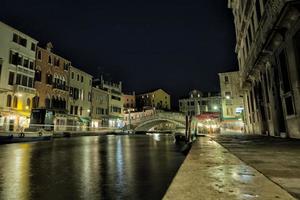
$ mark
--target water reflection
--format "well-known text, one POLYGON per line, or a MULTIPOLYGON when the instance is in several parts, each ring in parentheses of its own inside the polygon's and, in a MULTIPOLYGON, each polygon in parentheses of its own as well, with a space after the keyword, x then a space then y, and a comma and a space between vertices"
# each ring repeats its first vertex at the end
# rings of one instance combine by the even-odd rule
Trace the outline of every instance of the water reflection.
POLYGON ((164 193, 183 160, 184 156, 179 152, 180 147, 175 145, 172 137, 163 135, 156 136, 151 135, 149 136, 112 136, 59 139, 48 142, 22 144, 0 145, 0 199, 113 199, 161 199, 164 193))
POLYGON ((3 151, 1 153, 1 157, 0 156, 1 161, 0 176, 0 195, 4 199, 30 199, 29 177, 30 175, 30 166, 31 146, 27 144, 22 144, 17 147, 19 148, 15 148, 14 149, 15 145, 5 145, 8 147, 3 151), (5 161, 1 159, 3 158, 7 158, 5 161))

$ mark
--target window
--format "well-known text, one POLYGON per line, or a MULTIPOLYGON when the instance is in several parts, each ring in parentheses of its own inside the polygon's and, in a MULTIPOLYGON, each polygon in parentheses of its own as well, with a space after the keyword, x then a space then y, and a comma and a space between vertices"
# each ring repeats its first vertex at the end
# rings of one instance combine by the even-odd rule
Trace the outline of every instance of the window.
POLYGON ((29 68, 33 70, 34 69, 34 65, 33 61, 29 61, 29 68))
POLYGON ((75 111, 74 109, 74 114, 77 115, 78 113, 78 106, 76 106, 74 107, 75 111))
POLYGON ((225 83, 229 83, 229 79, 228 76, 225 76, 224 79, 225 79, 225 83))
POLYGON ((37 56, 37 57, 40 61, 42 58, 41 51, 38 51, 37 56))
POLYGON ((33 96, 32 102, 32 106, 33 108, 37 108, 39 103, 39 98, 40 97, 36 96, 34 98, 33 96))
POLYGON ((46 74, 46 84, 52 85, 50 84, 52 84, 53 76, 50 74, 46 74))
POLYGON ((19 85, 21 84, 21 74, 17 74, 16 80, 16 84, 19 85))
POLYGON ((17 108, 18 104, 18 100, 17 96, 14 96, 13 101, 13 107, 16 108, 17 108))
POLYGON ((77 76, 77 81, 79 81, 79 73, 77 76))
POLYGON ((41 75, 42 77, 41 71, 37 70, 35 72, 35 81, 41 81, 41 75))
POLYGON ((82 115, 82 111, 83 111, 82 107, 80 107, 80 115, 82 115))
POLYGON ((13 42, 18 43, 18 35, 17 34, 13 34, 13 42))
POLYGON ((284 50, 280 53, 279 58, 280 66, 280 70, 282 78, 282 83, 283 83, 282 85, 284 93, 286 93, 290 91, 291 91, 291 87, 289 79, 288 71, 288 67, 287 62, 285 51, 284 50))
POLYGON ((26 59, 24 59, 23 64, 24 67, 28 68, 29 66, 29 61, 26 57, 26 59))
POLYGON ((48 58, 48 64, 52 64, 52 60, 50 55, 48 58))
POLYGON ((20 37, 19 39, 19 41, 20 39, 19 44, 25 47, 27 46, 27 40, 24 38, 20 37))
POLYGON ((81 77, 81 81, 82 83, 84 79, 82 75, 81 77))
POLYGON ((6 106, 9 107, 11 107, 11 102, 12 104, 11 100, 12 102, 12 96, 11 95, 7 95, 7 102, 6 106))
POLYGON ((64 63, 64 70, 68 71, 69 69, 69 63, 64 63))
POLYGON ((71 104, 70 109, 70 114, 73 114, 73 106, 71 104))
POLYGON ((36 50, 36 44, 32 43, 31 44, 31 50, 34 51, 36 50))
POLYGON ((60 59, 58 58, 54 58, 54 66, 58 66, 59 68, 60 64, 60 59))
POLYGON ((27 76, 22 76, 22 84, 23 86, 27 86, 27 80, 28 80, 27 76))
POLYGON ((71 75, 72 79, 74 79, 74 72, 72 72, 71 75))
POLYGON ((28 98, 27 97, 26 107, 27 105, 29 109, 30 108, 31 102, 32 101, 28 98))
POLYGON ((28 87, 34 88, 33 87, 33 78, 29 77, 28 80, 28 87))
POLYGON ((9 85, 13 85, 14 83, 14 73, 13 72, 9 72, 9 76, 8 83, 9 85))
POLYGON ((287 116, 293 115, 295 114, 293 102, 292 96, 287 97, 285 98, 286 110, 287 116))
POLYGON ((50 104, 51 102, 49 98, 47 97, 45 100, 45 106, 46 108, 50 108, 50 104))

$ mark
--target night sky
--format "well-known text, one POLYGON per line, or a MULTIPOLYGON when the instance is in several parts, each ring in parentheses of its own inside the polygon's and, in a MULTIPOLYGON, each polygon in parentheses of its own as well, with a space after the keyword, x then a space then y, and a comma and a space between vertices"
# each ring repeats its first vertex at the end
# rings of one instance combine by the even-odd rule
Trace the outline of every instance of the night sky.
POLYGON ((55 52, 71 61, 74 66, 86 71, 94 76, 103 73, 107 79, 123 82, 125 92, 130 91, 143 92, 150 89, 163 88, 173 96, 173 104, 180 97, 185 95, 193 88, 205 91, 219 91, 218 72, 226 71, 236 68, 237 64, 234 51, 235 37, 232 12, 227 8, 227 0, 196 0, 144 1, 112 0, 108 1, 98 0, 73 1, 69 0, 54 0, 48 1, 34 0, 1 0, 1 9, 0 20, 14 27, 38 40, 43 47, 49 41, 53 42, 55 52))

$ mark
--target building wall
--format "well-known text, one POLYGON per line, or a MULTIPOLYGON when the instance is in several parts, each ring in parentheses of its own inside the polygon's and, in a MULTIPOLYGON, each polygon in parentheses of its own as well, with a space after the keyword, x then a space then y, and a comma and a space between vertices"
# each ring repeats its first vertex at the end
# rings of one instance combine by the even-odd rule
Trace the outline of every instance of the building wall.
POLYGON ((3 101, 0 101, 0 110, 1 114, 0 121, 0 129, 9 130, 9 122, 11 126, 10 130, 17 130, 19 126, 28 125, 33 95, 34 97, 36 91, 33 87, 35 57, 37 41, 23 33, 1 22, 0 23, 0 42, 1 46, 0 51, 1 68, 0 75, 0 97, 3 101), (20 59, 14 59, 18 57, 20 59), (21 43, 26 41, 26 43, 21 43), (10 106, 8 103, 9 100, 10 106))
POLYGON ((199 115, 205 112, 220 112, 221 107, 220 96, 219 94, 207 93, 203 93, 199 91, 195 90, 194 90, 189 93, 189 94, 188 98, 182 99, 179 100, 179 108, 180 112, 185 113, 185 115, 190 115, 192 116, 199 115))
POLYGON ((53 53, 52 48, 53 48, 51 43, 48 43, 46 48, 38 47, 37 49, 36 60, 35 87, 37 91, 36 97, 34 101, 39 108, 50 108, 63 111, 65 112, 68 107, 69 91, 69 71, 70 61, 67 60, 53 53))
POLYGON ((128 94, 124 94, 123 97, 124 106, 124 110, 133 109, 133 111, 136 107, 136 97, 134 92, 132 95, 128 94))
POLYGON ((222 116, 224 120, 229 119, 240 118, 242 117, 241 113, 244 109, 243 100, 240 93, 240 84, 239 86, 240 80, 240 76, 238 71, 234 72, 219 73, 219 77, 221 92, 222 112, 222 116))
POLYGON ((91 94, 92 88, 92 76, 81 70, 72 66, 70 67, 69 84, 70 88, 69 93, 69 114, 87 118, 89 118, 91 113, 91 104, 92 92, 91 94))
POLYGON ((137 106, 140 110, 146 108, 150 108, 163 109, 170 110, 171 108, 171 99, 170 95, 163 90, 161 89, 159 89, 152 92, 141 94, 136 96, 137 106))
POLYGON ((92 87, 92 106, 91 111, 92 123, 92 127, 98 128, 100 127, 107 126, 108 122, 107 122, 109 115, 109 96, 108 92, 96 87, 92 87))
POLYGON ((267 134, 278 136, 284 133, 291 137, 300 138, 299 93, 299 38, 300 24, 299 1, 283 1, 279 0, 269 1, 258 0, 254 1, 230 1, 228 5, 232 8, 235 19, 237 38, 236 52, 238 57, 241 77, 241 87, 244 94, 245 108, 246 130, 248 133, 267 134))

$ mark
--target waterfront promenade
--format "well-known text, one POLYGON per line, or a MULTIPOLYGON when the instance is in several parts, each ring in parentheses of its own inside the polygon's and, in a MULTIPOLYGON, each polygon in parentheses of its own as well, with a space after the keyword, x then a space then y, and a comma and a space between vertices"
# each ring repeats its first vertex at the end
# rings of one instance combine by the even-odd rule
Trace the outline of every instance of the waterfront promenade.
POLYGON ((177 173, 164 197, 165 200, 184 199, 214 200, 221 199, 227 200, 240 199, 259 199, 263 200, 280 199, 288 200, 295 198, 288 193, 288 192, 261 173, 241 160, 210 137, 200 137, 195 142, 184 162, 177 173))

